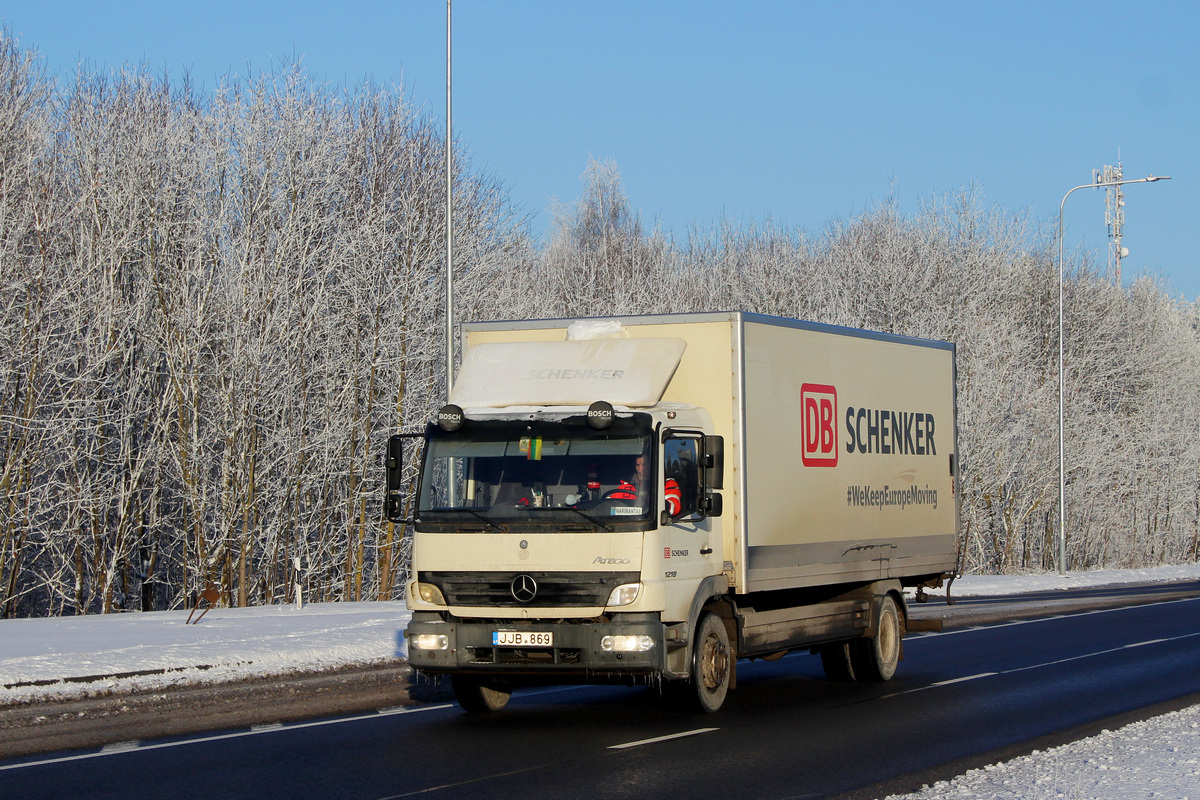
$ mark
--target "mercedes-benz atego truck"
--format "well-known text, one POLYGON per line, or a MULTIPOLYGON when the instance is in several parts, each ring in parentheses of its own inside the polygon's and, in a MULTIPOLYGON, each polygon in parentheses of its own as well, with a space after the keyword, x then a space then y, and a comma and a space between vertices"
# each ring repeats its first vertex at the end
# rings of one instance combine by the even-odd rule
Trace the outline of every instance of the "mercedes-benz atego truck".
MULTIPOLYGON (((463 359, 448 403, 427 427, 412 524, 412 566, 405 598, 413 616, 405 632, 409 663, 423 674, 448 675, 459 703, 469 711, 499 710, 517 685, 580 682, 644 683, 699 709, 716 712, 735 683, 738 659, 775 658, 795 649, 818 653, 830 679, 887 681, 898 668, 906 626, 905 587, 937 586, 957 562, 955 349, 953 344, 738 312, 588 319, 474 323, 463 325, 463 359)), ((390 442, 387 515, 401 519, 400 437, 390 442)))

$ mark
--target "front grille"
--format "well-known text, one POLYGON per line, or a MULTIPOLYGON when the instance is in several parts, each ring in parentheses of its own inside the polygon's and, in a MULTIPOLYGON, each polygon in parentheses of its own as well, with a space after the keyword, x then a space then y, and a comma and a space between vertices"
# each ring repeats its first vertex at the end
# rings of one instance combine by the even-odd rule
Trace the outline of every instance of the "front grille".
POLYGON ((543 650, 487 647, 467 647, 471 663, 482 664, 556 664, 577 665, 582 663, 581 651, 576 648, 558 648, 543 650))
POLYGON ((596 607, 605 605, 613 589, 622 584, 638 582, 638 572, 462 572, 430 571, 419 573, 419 581, 437 585, 450 606, 515 607, 529 606, 542 607, 596 607), (522 603, 513 595, 513 582, 522 575, 532 578, 538 588, 531 600, 522 603))

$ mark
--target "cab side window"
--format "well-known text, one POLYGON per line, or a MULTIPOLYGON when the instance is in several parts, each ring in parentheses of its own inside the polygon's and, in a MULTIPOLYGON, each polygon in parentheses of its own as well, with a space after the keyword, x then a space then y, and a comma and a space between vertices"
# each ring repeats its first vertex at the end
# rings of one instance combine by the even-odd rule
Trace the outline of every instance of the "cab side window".
POLYGON ((700 478, 700 461, 698 447, 698 439, 671 437, 664 442, 664 494, 666 498, 668 512, 675 519, 691 519, 701 516, 699 512, 700 478))

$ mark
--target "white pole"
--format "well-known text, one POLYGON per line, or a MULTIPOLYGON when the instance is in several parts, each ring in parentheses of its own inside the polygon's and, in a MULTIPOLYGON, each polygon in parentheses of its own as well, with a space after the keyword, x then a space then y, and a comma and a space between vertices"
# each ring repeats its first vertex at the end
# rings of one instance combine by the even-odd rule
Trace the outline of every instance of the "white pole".
POLYGON ((301 558, 298 556, 292 558, 295 572, 294 584, 295 600, 297 609, 303 609, 303 604, 301 571, 301 558))
POLYGON ((454 364, 453 265, 453 164, 451 59, 451 0, 447 0, 446 41, 446 193, 446 365, 447 400, 452 388, 454 364))

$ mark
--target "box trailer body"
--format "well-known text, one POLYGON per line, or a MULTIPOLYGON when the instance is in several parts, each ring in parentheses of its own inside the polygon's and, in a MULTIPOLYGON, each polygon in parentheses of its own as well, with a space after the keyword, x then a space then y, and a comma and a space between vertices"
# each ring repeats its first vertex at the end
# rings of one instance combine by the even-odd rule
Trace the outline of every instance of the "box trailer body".
POLYGON ((769 657, 803 647, 820 653, 830 677, 887 679, 896 668, 905 618, 902 587, 933 584, 955 567, 957 538, 955 353, 951 344, 738 312, 477 323, 464 325, 462 365, 447 407, 427 429, 425 457, 414 522, 412 577, 406 591, 413 618, 407 631, 410 664, 423 672, 451 674, 459 700, 472 711, 500 707, 518 683, 617 680, 652 682, 714 711, 722 703, 738 658, 769 657))

